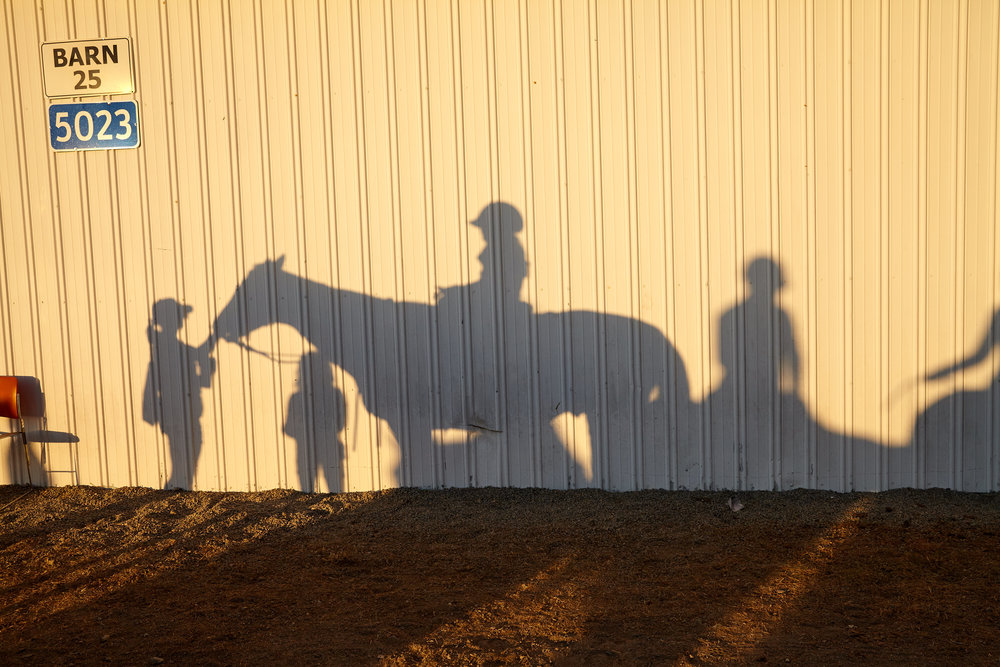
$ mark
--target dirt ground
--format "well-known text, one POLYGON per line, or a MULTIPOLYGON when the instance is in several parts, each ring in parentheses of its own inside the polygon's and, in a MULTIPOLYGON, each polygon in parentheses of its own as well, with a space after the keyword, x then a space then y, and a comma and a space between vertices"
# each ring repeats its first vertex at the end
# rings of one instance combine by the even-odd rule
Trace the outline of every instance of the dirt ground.
POLYGON ((0 663, 5 664, 540 664, 898 663, 1000 664, 1000 494, 976 495, 938 491, 841 494, 813 491, 741 494, 742 509, 734 513, 725 493, 502 490, 396 491, 360 494, 162 492, 145 489, 0 487, 0 663))

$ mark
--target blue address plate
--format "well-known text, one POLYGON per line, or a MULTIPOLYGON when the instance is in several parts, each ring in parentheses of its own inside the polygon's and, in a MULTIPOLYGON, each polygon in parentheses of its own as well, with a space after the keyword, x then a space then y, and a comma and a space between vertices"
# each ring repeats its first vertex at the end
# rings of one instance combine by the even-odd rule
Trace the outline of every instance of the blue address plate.
POLYGON ((50 146, 56 150, 100 150, 134 148, 139 145, 139 135, 137 105, 134 101, 57 104, 49 104, 50 146))

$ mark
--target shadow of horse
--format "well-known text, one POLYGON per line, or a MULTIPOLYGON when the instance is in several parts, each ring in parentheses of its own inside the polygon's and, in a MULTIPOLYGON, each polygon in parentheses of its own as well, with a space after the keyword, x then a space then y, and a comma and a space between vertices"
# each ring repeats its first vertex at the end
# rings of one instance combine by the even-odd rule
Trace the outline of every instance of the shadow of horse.
MULTIPOLYGON (((521 301, 500 304, 504 326, 490 336, 472 335, 459 308, 377 298, 363 293, 332 287, 285 271, 283 257, 254 266, 213 323, 213 344, 222 339, 253 351, 245 339, 257 329, 278 324, 290 325, 313 345, 322 362, 338 366, 355 381, 364 409, 386 422, 401 449, 391 485, 432 487, 474 485, 473 469, 443 471, 451 463, 439 434, 458 430, 475 458, 478 443, 494 442, 492 453, 503 472, 496 483, 503 486, 635 488, 670 488, 674 479, 687 486, 698 486, 701 472, 689 449, 678 445, 682 432, 698 428, 697 406, 692 402, 684 364, 674 347, 657 328, 635 319, 589 311, 538 313, 521 301), (471 359, 491 359, 496 362, 479 368, 471 359), (586 417, 586 428, 575 428, 579 416, 586 417)), ((446 289, 467 301, 479 293, 500 293, 491 286, 477 283, 446 289)))

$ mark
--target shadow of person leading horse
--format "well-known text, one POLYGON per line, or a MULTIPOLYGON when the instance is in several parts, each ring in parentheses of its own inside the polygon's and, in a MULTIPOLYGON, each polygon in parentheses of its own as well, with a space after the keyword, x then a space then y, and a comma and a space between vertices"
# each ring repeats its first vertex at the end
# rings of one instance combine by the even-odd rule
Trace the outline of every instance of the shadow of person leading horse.
POLYGON ((487 245, 480 257, 482 276, 477 282, 442 289, 435 304, 395 301, 326 285, 286 271, 283 258, 253 266, 213 324, 211 340, 232 342, 252 350, 246 340, 253 331, 280 323, 293 327, 314 346, 318 365, 333 364, 353 378, 366 411, 384 420, 401 446, 401 463, 392 482, 412 486, 440 486, 434 470, 435 433, 458 429, 476 443, 476 434, 507 431, 505 457, 527 465, 512 465, 503 483, 518 486, 626 488, 639 473, 644 486, 666 488, 670 465, 697 475, 696 463, 668 444, 680 428, 695 428, 698 421, 683 363, 676 350, 657 328, 635 319, 591 311, 539 313, 518 297, 528 268, 516 234, 523 226, 518 211, 506 203, 488 205, 472 224, 482 229, 487 245), (566 437, 556 426, 565 415, 584 416, 590 451, 564 452, 566 437), (609 440, 634 443, 628 448, 607 446, 609 440), (309 304, 305 314, 296 303, 309 304), (267 295, 285 295, 275 301, 267 295))

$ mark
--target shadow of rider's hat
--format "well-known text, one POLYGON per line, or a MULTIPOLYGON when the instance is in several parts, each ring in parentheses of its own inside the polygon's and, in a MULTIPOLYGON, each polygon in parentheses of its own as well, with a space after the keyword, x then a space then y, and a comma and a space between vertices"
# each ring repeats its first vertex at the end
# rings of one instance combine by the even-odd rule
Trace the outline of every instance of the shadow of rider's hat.
POLYGON ((492 226, 499 225, 500 229, 508 233, 515 233, 523 229, 523 220, 518 210, 513 206, 504 202, 495 202, 486 206, 470 224, 479 228, 486 234, 492 226))

